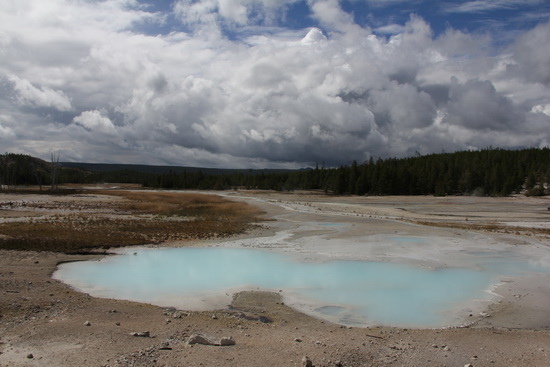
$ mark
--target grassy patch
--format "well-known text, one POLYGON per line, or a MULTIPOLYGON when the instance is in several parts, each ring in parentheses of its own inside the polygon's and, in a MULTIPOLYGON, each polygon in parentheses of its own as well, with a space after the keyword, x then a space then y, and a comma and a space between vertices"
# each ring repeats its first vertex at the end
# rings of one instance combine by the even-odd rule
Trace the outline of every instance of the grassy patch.
POLYGON ((108 191, 94 191, 94 195, 121 196, 123 200, 104 201, 93 213, 67 209, 71 205, 53 201, 48 204, 48 209, 56 213, 19 222, 4 223, 0 224, 0 248, 7 249, 66 252, 81 251, 94 248, 102 248, 159 243, 167 241, 218 238, 226 237, 242 233, 257 221, 261 211, 245 203, 234 202, 215 195, 154 192, 108 191))

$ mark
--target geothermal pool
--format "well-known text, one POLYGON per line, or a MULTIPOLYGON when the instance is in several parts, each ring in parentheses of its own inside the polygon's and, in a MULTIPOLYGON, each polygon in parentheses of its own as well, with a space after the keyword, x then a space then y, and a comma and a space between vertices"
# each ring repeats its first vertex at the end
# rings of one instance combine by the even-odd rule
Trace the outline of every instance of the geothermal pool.
POLYGON ((495 257, 490 254, 475 254, 479 260, 474 268, 457 268, 453 267, 425 268, 400 263, 344 260, 308 261, 291 254, 262 249, 202 247, 198 248, 173 248, 125 250, 121 255, 107 257, 99 261, 74 262, 60 265, 54 276, 81 291, 100 297, 130 300, 185 309, 198 309, 222 307, 229 304, 233 293, 242 290, 266 290, 281 292, 287 303, 302 311, 324 319, 346 325, 366 326, 381 325, 408 327, 438 327, 461 324, 472 311, 471 304, 487 301, 496 296, 488 291, 504 277, 521 275, 526 272, 550 272, 547 268, 505 257, 495 257))

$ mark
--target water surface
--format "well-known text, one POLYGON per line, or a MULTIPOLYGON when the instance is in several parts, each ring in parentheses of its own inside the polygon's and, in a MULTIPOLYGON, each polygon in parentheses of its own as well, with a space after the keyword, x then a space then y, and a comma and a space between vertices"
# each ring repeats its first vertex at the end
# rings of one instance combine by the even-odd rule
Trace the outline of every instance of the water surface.
POLYGON ((294 305, 308 305, 307 309, 318 316, 344 324, 361 325, 373 325, 378 324, 407 327, 435 327, 456 324, 456 308, 474 299, 487 300, 492 296, 486 291, 504 275, 515 275, 534 266, 505 258, 501 259, 488 257, 481 267, 478 263, 475 269, 451 268, 428 269, 395 263, 339 260, 320 262, 299 261, 297 257, 266 250, 235 248, 190 248, 143 249, 95 261, 62 264, 54 276, 82 291, 101 297, 125 299, 161 305, 192 308, 194 302, 245 289, 256 289, 280 291, 287 297, 301 300, 294 305))

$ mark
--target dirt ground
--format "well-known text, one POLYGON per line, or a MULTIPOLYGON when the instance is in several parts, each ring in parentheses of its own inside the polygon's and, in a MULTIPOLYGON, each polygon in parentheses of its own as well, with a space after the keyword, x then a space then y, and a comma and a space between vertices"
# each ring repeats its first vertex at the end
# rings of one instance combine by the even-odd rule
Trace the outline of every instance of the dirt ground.
MULTIPOLYGON (((302 366, 306 355, 315 366, 494 366, 550 366, 550 283, 545 275, 535 279, 519 279, 498 288, 502 298, 486 309, 485 317, 475 314, 469 326, 434 329, 411 329, 380 327, 346 327, 311 317, 288 306, 278 293, 246 292, 236 294, 231 305, 215 311, 185 311, 120 300, 94 298, 50 277, 60 262, 90 260, 92 256, 40 252, 0 251, 0 366, 302 366), (190 336, 199 333, 211 338, 231 337, 236 345, 218 346, 186 343, 190 336)), ((275 193, 238 192, 222 194, 235 200, 244 200, 266 211, 263 227, 243 237, 264 236, 299 225, 300 221, 340 220, 354 223, 362 235, 395 232, 406 234, 439 233, 446 236, 491 239, 494 243, 533 249, 543 258, 549 253, 550 202, 549 198, 395 197, 330 197, 308 193, 275 193)), ((0 211, 0 219, 6 221, 48 214, 4 208, 0 211)), ((181 242, 166 244, 173 246, 210 244, 181 242)), ((26 199, 1 196, 0 202, 26 199)), ((298 231, 296 237, 306 235, 298 231)))

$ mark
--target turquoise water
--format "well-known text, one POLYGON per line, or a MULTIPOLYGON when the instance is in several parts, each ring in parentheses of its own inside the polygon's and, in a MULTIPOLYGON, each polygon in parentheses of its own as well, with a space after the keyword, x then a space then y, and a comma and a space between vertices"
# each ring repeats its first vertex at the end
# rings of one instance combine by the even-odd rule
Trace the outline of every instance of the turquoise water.
POLYGON ((476 265, 476 270, 459 268, 426 269, 396 263, 355 261, 300 262, 293 256, 262 250, 234 248, 171 248, 167 249, 146 249, 97 261, 69 263, 60 266, 55 277, 81 290, 97 296, 131 300, 166 305, 162 300, 170 299, 174 300, 197 297, 244 288, 249 289, 282 290, 284 294, 297 294, 318 306, 314 311, 344 324, 383 325, 418 327, 436 327, 450 324, 450 309, 474 299, 488 299, 490 295, 486 291, 503 275, 511 276, 527 270, 541 270, 534 266, 507 258, 489 258, 476 265))

